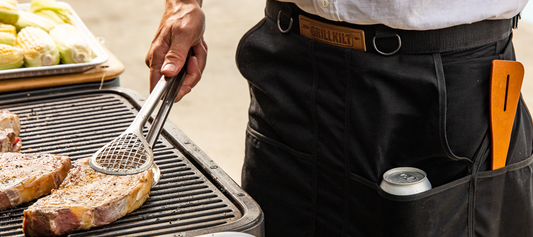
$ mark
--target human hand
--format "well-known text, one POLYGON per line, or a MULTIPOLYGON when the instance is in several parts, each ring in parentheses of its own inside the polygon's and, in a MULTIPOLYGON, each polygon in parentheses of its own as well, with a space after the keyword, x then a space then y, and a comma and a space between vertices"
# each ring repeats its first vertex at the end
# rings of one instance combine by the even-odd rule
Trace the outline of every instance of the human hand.
POLYGON ((201 8, 201 0, 167 0, 164 13, 155 37, 147 54, 145 61, 146 65, 150 68, 150 93, 162 76, 171 77, 177 75, 182 67, 186 66, 187 74, 175 101, 179 101, 185 95, 190 92, 200 79, 206 64, 207 52, 207 46, 203 38, 203 34, 205 26, 205 16, 201 8), (192 48, 194 55, 190 57, 187 65, 184 65, 186 61, 188 52, 192 48))

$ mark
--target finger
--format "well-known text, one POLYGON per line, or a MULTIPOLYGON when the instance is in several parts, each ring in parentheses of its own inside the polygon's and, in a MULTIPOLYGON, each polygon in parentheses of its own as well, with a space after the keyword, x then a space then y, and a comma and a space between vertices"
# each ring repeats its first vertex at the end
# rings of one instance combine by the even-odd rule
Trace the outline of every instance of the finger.
POLYGON ((187 94, 191 92, 193 87, 195 87, 199 81, 201 77, 202 72, 200 70, 196 56, 191 56, 187 64, 187 74, 179 91, 175 101, 176 102, 180 100, 187 94))
POLYGON ((195 35, 185 33, 191 31, 186 27, 181 28, 176 28, 169 31, 172 32, 171 39, 181 39, 179 40, 173 40, 170 42, 170 46, 165 56, 163 65, 161 69, 161 73, 166 76, 169 77, 177 75, 186 62, 188 54, 190 50, 193 45, 198 45, 202 38, 195 38, 195 35))
POLYGON ((163 64, 165 52, 168 50, 168 46, 167 46, 159 41, 154 41, 154 42, 147 54, 145 61, 146 65, 149 67, 150 71, 150 92, 151 92, 161 77, 161 70, 160 70, 163 64))
POLYGON ((206 44, 204 39, 202 38, 199 43, 193 46, 193 50, 194 54, 198 60, 198 66, 201 72, 203 72, 205 68, 207 60, 207 55, 208 53, 207 48, 207 44, 206 44))

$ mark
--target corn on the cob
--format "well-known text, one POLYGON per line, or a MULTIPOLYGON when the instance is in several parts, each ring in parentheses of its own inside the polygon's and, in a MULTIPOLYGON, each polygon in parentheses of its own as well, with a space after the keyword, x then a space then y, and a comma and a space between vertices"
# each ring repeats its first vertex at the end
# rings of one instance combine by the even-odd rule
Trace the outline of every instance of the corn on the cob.
POLYGON ((8 24, 4 24, 0 23, 0 32, 3 32, 12 34, 16 36, 17 33, 16 28, 14 25, 8 24))
POLYGON ((28 67, 44 66, 57 65, 59 62, 59 53, 57 48, 53 40, 50 35, 43 30, 39 28, 33 27, 24 27, 19 33, 17 39, 17 45, 23 49, 24 57, 24 65, 28 67))
POLYGON ((70 24, 72 23, 71 18, 72 14, 68 8, 63 7, 55 0, 32 0, 30 4, 30 10, 34 13, 40 15, 49 19, 59 24, 65 23, 70 24))
POLYGON ((22 66, 24 61, 23 50, 17 47, 8 45, 0 44, 0 70, 18 68, 22 66))
POLYGON ((50 31, 50 35, 55 42, 60 54, 61 62, 65 64, 74 63, 79 63, 88 62, 92 60, 95 56, 93 52, 88 43, 83 36, 76 27, 68 24, 57 25, 53 30, 50 31))
POLYGON ((15 46, 16 42, 16 35, 17 35, 15 26, 7 24, 4 24, 0 23, 0 44, 6 44, 8 45, 15 46))
POLYGON ((34 13, 21 10, 18 11, 19 17, 18 21, 14 24, 16 26, 17 30, 18 31, 19 31, 23 28, 31 26, 34 27, 40 28, 47 32, 54 28, 57 24, 50 20, 41 16, 34 14, 34 13))
POLYGON ((16 36, 12 34, 3 32, 0 32, 0 44, 4 44, 12 46, 15 46, 16 44, 16 36))
POLYGON ((14 24, 18 21, 19 17, 19 14, 15 6, 10 3, 2 1, 0 1, 0 22, 8 24, 14 24))
POLYGON ((15 46, 16 44, 16 36, 12 34, 3 32, 0 32, 0 44, 4 44, 12 46, 15 46))

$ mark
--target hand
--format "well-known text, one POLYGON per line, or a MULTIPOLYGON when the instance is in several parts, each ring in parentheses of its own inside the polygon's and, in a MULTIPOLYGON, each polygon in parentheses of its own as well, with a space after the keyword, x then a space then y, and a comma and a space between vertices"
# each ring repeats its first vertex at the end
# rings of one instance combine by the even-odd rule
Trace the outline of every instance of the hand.
POLYGON ((145 59, 146 64, 150 69, 150 92, 152 91, 162 75, 169 77, 177 75, 180 70, 184 66, 189 49, 193 48, 193 54, 186 65, 187 73, 186 77, 175 101, 179 101, 185 95, 190 92, 200 79, 206 64, 207 52, 207 46, 203 38, 203 34, 205 27, 205 16, 201 8, 201 0, 167 0, 164 13, 157 32, 145 59))

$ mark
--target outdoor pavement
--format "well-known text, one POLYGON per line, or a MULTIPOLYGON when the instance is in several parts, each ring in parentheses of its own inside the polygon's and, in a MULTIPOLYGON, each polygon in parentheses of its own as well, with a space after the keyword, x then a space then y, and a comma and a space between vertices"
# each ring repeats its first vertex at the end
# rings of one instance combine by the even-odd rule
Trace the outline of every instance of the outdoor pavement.
MULTIPOLYGON (((185 99, 174 105, 169 120, 176 125, 187 135, 211 158, 239 184, 244 152, 244 141, 249 99, 247 84, 238 71, 235 64, 235 52, 240 37, 263 17, 264 0, 204 0, 203 8, 206 14, 206 26, 205 39, 209 47, 208 62, 201 81, 185 99)), ((125 71, 120 77, 121 86, 135 90, 145 97, 149 96, 149 71, 144 62, 145 55, 156 32, 164 7, 164 0, 149 1, 143 0, 117 0, 113 1, 103 0, 59 0, 70 4, 94 35, 105 38, 105 45, 125 66, 125 71)), ((521 21, 514 37, 517 60, 522 62, 526 68, 523 90, 523 95, 528 104, 533 104, 533 48, 531 44, 533 37, 533 23, 521 21)), ((19 0, 22 4, 30 0, 19 0)))

